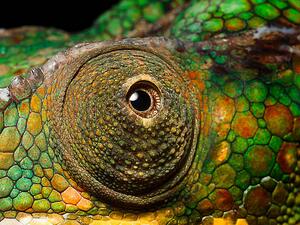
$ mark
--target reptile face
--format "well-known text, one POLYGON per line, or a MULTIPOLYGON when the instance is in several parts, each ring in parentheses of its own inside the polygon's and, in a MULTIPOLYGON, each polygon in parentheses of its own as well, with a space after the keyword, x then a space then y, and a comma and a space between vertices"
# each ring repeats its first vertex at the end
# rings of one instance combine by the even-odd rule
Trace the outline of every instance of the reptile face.
POLYGON ((37 28, 25 28, 0 32, 0 218, 6 223, 75 225, 83 224, 98 225, 106 224, 117 225, 178 225, 247 224, 252 225, 299 224, 300 217, 300 4, 298 0, 283 1, 279 0, 212 0, 190 1, 148 0, 139 1, 123 0, 120 4, 99 18, 93 27, 79 34, 68 34, 53 30, 37 28), (155 34, 164 37, 149 37, 155 34))
POLYGON ((78 63, 83 55, 91 54, 86 46, 81 47, 80 53, 73 58, 70 66, 66 66, 65 60, 56 64, 63 67, 64 71, 52 71, 52 76, 57 76, 57 81, 62 77, 67 77, 63 83, 58 83, 51 92, 51 102, 49 122, 53 121, 54 127, 51 133, 52 147, 63 160, 71 174, 78 183, 96 196, 123 207, 148 207, 168 199, 175 193, 191 165, 196 147, 199 123, 195 117, 195 93, 188 91, 188 80, 182 76, 182 71, 168 56, 160 54, 154 49, 142 48, 133 42, 129 50, 129 43, 116 43, 94 46, 92 51, 95 56, 82 64, 78 63), (72 64, 76 65, 75 71, 72 64), (59 97, 54 96, 59 92, 59 97))

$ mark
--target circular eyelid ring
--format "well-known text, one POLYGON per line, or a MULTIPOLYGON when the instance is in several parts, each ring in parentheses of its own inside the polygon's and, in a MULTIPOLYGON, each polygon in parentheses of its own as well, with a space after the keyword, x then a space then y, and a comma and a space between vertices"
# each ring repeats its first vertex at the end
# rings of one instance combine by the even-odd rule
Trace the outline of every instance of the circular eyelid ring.
POLYGON ((130 109, 137 115, 143 118, 151 118, 155 116, 162 107, 162 96, 161 92, 156 84, 155 85, 156 81, 152 82, 153 79, 148 80, 145 76, 139 76, 139 78, 145 78, 143 79, 136 79, 131 78, 125 84, 127 88, 126 95, 126 102, 130 109), (137 82, 131 82, 135 80, 137 82))

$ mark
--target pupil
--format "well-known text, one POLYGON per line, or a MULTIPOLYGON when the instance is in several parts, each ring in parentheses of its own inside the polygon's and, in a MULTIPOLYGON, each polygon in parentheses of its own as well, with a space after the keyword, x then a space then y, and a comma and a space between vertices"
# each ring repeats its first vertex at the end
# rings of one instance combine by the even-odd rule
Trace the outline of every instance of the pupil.
POLYGON ((131 95, 129 99, 132 106, 135 110, 140 111, 145 111, 149 109, 151 105, 151 98, 148 93, 142 90, 138 90, 131 95))

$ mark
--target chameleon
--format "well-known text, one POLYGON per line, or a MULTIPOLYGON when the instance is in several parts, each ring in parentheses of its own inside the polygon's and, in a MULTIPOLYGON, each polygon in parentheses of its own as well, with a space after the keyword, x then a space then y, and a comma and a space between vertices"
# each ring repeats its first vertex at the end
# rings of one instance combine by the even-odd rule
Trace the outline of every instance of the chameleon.
POLYGON ((192 224, 254 224, 300 224, 300 54, 300 0, 162 0, 122 0, 98 18, 92 26, 81 32, 72 34, 57 29, 30 26, 0 30, 0 224, 52 224, 69 225, 132 224, 169 225, 192 224))

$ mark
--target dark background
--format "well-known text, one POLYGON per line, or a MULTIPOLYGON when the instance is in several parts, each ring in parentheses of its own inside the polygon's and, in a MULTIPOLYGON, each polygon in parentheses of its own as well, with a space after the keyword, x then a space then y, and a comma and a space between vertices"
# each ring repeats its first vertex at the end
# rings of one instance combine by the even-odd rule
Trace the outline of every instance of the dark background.
POLYGON ((35 25, 49 27, 54 27, 71 32, 77 32, 92 25, 95 20, 100 14, 109 9, 119 1, 117 0, 93 0, 95 1, 79 0, 68 1, 62 0, 59 1, 47 0, 35 2, 20 0, 22 1, 8 0, 4 0, 5 4, 1 2, 0 23, 0 28, 12 28, 27 25, 35 25))

